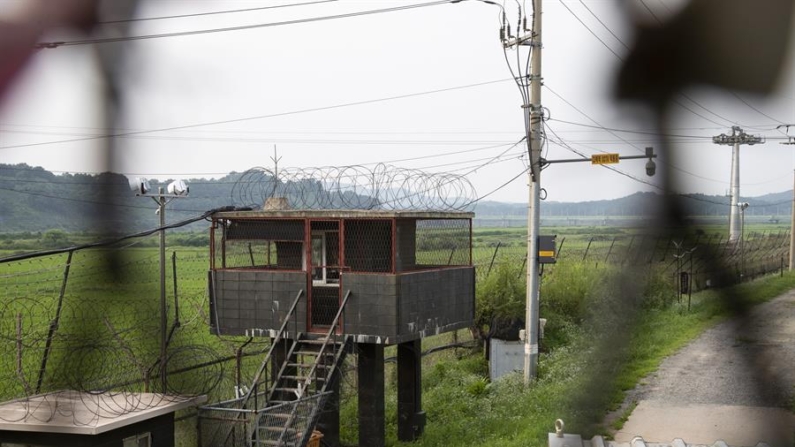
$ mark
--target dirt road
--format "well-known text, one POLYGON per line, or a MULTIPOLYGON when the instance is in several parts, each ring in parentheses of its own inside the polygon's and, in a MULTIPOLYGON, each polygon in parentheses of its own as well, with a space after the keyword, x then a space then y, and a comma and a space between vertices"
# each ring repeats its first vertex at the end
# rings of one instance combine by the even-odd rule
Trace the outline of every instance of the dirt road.
POLYGON ((762 440, 772 446, 795 446, 795 417, 791 411, 795 398, 795 290, 756 307, 745 321, 734 320, 725 322, 711 329, 676 354, 666 359, 657 371, 629 394, 628 398, 639 403, 622 429, 614 435, 617 441, 627 442, 637 435, 651 442, 669 442, 675 438, 681 438, 688 443, 710 444, 720 439, 732 446, 755 445, 762 440))

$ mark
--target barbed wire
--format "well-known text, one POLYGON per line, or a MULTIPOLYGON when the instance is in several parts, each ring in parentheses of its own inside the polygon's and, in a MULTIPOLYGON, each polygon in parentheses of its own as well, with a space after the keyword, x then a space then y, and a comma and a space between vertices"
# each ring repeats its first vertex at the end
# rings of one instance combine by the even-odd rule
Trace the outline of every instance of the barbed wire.
POLYGON ((285 197, 292 209, 332 209, 465 211, 470 209, 477 200, 476 190, 465 176, 448 173, 434 173, 382 164, 373 167, 355 166, 275 169, 256 167, 244 172, 232 188, 231 199, 233 204, 261 208, 269 198, 285 197))
POLYGON ((215 401, 233 397, 240 362, 262 352, 268 340, 249 341, 244 351, 245 337, 218 337, 208 332, 209 317, 205 309, 208 299, 206 285, 196 279, 207 269, 208 253, 189 250, 166 267, 167 281, 169 335, 165 366, 160 362, 159 328, 159 259, 150 252, 136 249, 133 242, 157 236, 149 233, 135 235, 125 247, 88 245, 70 248, 72 253, 37 253, 23 259, 8 257, 0 261, 0 275, 4 286, 0 292, 0 401, 6 402, 0 420, 8 422, 36 422, 67 421, 77 426, 89 425, 191 396, 206 395, 215 401), (102 261, 105 253, 121 251, 122 259, 115 267, 123 271, 123 275, 112 275, 102 261), (160 381, 164 373, 168 377, 165 389, 160 381))

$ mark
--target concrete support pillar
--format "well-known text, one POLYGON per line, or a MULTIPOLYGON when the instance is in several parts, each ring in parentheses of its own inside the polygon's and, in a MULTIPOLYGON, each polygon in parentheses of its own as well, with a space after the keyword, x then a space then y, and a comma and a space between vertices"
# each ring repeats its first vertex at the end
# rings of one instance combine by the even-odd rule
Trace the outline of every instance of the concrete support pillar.
POLYGON ((359 445, 370 447, 383 447, 385 442, 384 367, 384 346, 368 343, 357 344, 358 350, 358 406, 359 428, 359 445))
POLYGON ((398 344, 397 350, 398 368, 398 441, 411 442, 417 440, 424 430, 425 422, 425 414, 422 410, 421 397, 422 393, 421 384, 421 340, 416 340, 398 344))
MULTIPOLYGON (((327 388, 328 391, 332 391, 332 394, 328 397, 324 406, 321 410, 321 414, 317 424, 317 429, 325 435, 322 440, 324 446, 333 447, 339 447, 340 443, 340 386, 342 375, 340 370, 337 370, 333 376, 327 388)), ((323 363, 331 365, 333 360, 322 361, 323 363)))

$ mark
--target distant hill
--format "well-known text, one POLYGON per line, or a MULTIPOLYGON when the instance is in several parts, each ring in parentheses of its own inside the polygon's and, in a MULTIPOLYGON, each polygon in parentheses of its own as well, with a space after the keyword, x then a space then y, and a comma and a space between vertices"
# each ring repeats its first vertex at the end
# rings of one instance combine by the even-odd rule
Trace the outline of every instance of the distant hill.
MULTIPOLYGON (((562 202, 548 201, 542 202, 541 213, 542 219, 558 221, 562 219, 576 220, 580 218, 602 217, 608 219, 652 216, 660 199, 660 195, 652 192, 639 192, 617 199, 580 202, 562 202)), ((524 225, 528 204, 518 203, 484 202, 478 203, 475 210, 477 222, 483 225, 500 221, 505 226, 524 225)), ((786 191, 757 197, 742 197, 741 200, 750 204, 746 215, 755 217, 790 216, 793 191, 786 191)), ((701 194, 681 195, 686 214, 690 216, 707 217, 717 217, 728 216, 729 198, 724 196, 713 196, 701 194)))
MULTIPOLYGON (((105 173, 97 175, 79 174, 56 175, 39 167, 33 167, 23 164, 12 165, 0 164, 0 233, 36 231, 58 228, 73 232, 105 232, 124 233, 157 227, 159 218, 155 215, 156 205, 152 199, 134 196, 129 188, 127 178, 121 174, 105 173)), ((578 219, 582 217, 614 218, 618 216, 641 217, 651 215, 659 198, 656 193, 640 192, 618 199, 571 203, 546 201, 542 205, 542 219, 578 219)), ((242 174, 233 172, 220 179, 188 179, 191 190, 190 198, 174 200, 167 208, 167 222, 173 222, 195 216, 210 209, 231 204, 234 184, 242 174)), ((490 225, 494 222, 502 222, 512 226, 525 224, 527 204, 484 201, 475 205, 476 223, 490 225)), ((792 202, 792 190, 753 198, 742 198, 752 205, 747 212, 752 216, 789 216, 792 202)), ((691 194, 685 201, 687 213, 694 216, 727 216, 728 197, 691 194)), ((166 185, 169 181, 151 183, 153 188, 166 185)))
MULTIPOLYGON (((14 165, 0 164, 0 232, 34 232, 54 228, 62 229, 72 232, 99 232, 124 233, 157 227, 160 219, 155 215, 157 206, 153 199, 145 197, 135 197, 129 187, 128 179, 121 174, 105 173, 97 175, 77 174, 56 175, 39 167, 33 167, 23 164, 14 165)), ((188 181, 191 189, 190 198, 174 200, 167 208, 167 222, 172 222, 195 216, 209 209, 229 204, 233 184, 240 174, 232 173, 218 180, 193 179, 188 181)), ((160 182, 152 181, 152 188, 168 185, 169 181, 160 182)))

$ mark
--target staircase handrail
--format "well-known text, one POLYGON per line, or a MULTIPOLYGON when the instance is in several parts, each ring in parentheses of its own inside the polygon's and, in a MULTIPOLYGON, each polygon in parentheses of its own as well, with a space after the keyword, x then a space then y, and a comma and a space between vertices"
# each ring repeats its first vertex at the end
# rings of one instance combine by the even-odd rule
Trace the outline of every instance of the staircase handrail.
POLYGON ((285 329, 301 298, 304 293, 304 289, 300 289, 297 294, 290 308, 285 316, 281 326, 271 344, 268 351, 255 376, 251 386, 244 396, 241 408, 245 408, 253 392, 256 393, 257 385, 268 366, 272 355, 279 341, 281 341, 284 337, 285 329))

